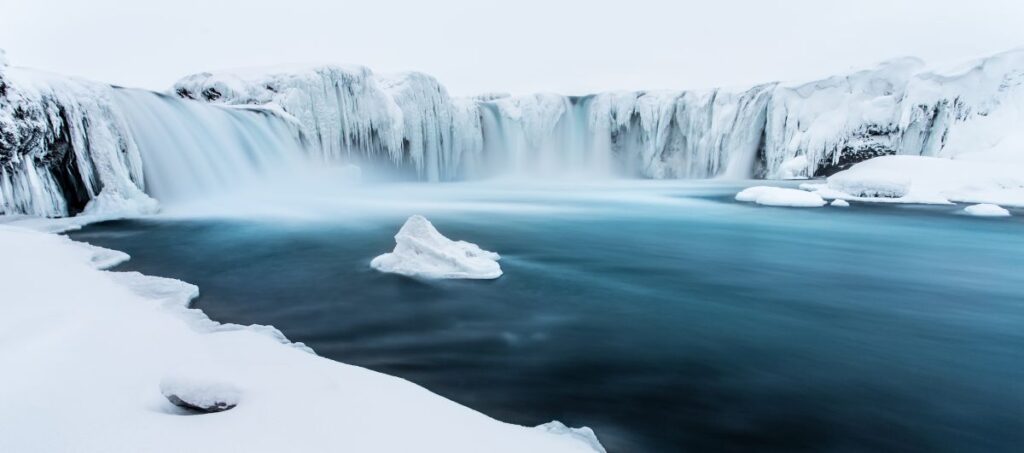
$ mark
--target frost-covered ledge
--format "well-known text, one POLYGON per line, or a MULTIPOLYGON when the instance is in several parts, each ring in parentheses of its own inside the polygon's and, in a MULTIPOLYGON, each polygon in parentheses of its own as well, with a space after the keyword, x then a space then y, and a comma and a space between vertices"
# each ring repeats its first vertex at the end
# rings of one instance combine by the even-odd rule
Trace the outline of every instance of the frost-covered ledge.
POLYGON ((129 258, 122 253, 77 243, 60 236, 0 225, 0 288, 0 362, 3 366, 0 396, 0 451, 154 452, 203 451, 504 452, 604 452, 588 429, 572 430, 554 422, 534 429, 501 423, 400 379, 322 358, 288 342, 273 328, 222 325, 185 306, 198 290, 185 282, 137 274, 99 271, 129 258), (239 391, 237 408, 218 413, 187 416, 160 393, 161 380, 183 377, 226 382, 239 391))

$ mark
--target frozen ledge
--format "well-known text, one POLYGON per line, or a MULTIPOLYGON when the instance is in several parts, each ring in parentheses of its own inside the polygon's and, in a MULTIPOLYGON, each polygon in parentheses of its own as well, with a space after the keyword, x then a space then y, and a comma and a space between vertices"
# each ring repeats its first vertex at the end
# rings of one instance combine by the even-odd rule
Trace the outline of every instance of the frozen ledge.
POLYGON ((0 363, 4 363, 4 385, 0 387, 0 426, 17 427, 0 435, 0 451, 175 452, 184 444, 197 451, 350 451, 383 452, 435 451, 454 452, 604 452, 590 430, 553 423, 534 428, 503 423, 441 397, 404 380, 333 361, 281 344, 288 341, 272 327, 221 325, 186 304, 199 293, 197 287, 177 280, 98 270, 128 257, 122 254, 77 243, 65 237, 0 224, 0 249, 8 259, 0 260, 0 285, 7 289, 0 301, 0 363), (215 401, 238 405, 228 411, 187 416, 163 394, 169 392, 204 403, 210 391, 215 401), (185 389, 167 384, 183 376, 187 379, 185 389))

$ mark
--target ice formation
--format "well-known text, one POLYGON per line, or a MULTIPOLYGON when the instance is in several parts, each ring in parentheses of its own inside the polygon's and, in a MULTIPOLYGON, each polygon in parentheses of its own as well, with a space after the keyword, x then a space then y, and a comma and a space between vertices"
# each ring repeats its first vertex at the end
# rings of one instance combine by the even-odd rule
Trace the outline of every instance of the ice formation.
POLYGON ((1010 212, 1006 209, 994 204, 976 204, 964 208, 964 212, 972 216, 989 217, 1007 217, 1011 216, 1010 212))
POLYGON ((143 192, 144 186, 142 163, 137 145, 128 130, 125 117, 112 101, 112 87, 81 80, 55 76, 44 73, 0 66, 0 213, 19 213, 50 217, 63 216, 89 210, 89 204, 102 193, 108 205, 128 206, 141 211, 153 211, 156 204, 143 192))
POLYGON ((341 69, 336 67, 193 75, 175 85, 178 95, 222 103, 272 105, 290 113, 329 151, 372 155, 383 152, 396 164, 406 163, 424 179, 437 180, 487 176, 503 172, 534 174, 579 172, 662 178, 800 178, 829 175, 871 157, 898 154, 952 157, 984 151, 986 155, 1019 160, 1015 145, 1024 141, 1016 131, 1024 102, 1024 51, 1013 51, 986 58, 958 72, 925 71, 921 62, 911 58, 890 61, 875 68, 807 83, 773 83, 742 90, 617 92, 578 97, 544 94, 520 96, 484 95, 460 100, 448 97, 434 79, 413 72, 397 76, 377 76, 365 68, 341 69))
POLYGON ((140 90, 130 90, 22 69, 0 68, 0 214, 27 214, 48 217, 82 214, 103 219, 122 214, 146 214, 158 210, 154 197, 163 201, 202 196, 250 183, 259 183, 266 173, 283 174, 307 157, 296 125, 274 111, 215 107, 140 90))
POLYGON ((501 276, 502 272, 498 263, 500 256, 496 253, 483 250, 477 245, 463 241, 453 241, 439 233, 427 219, 417 214, 408 218, 395 237, 397 247, 391 252, 378 256, 371 261, 371 266, 380 271, 415 277, 442 279, 495 279, 501 276))
POLYGON ((843 199, 834 199, 830 204, 831 206, 838 207, 849 207, 850 205, 851 204, 847 201, 843 199))
POLYGON ((735 196, 736 201, 751 202, 762 205, 771 206, 802 207, 818 207, 823 206, 827 203, 822 197, 815 193, 797 189, 766 186, 757 186, 744 189, 735 196))
POLYGON ((86 211, 93 214, 116 210, 153 211, 155 204, 146 194, 160 200, 190 197, 262 179, 266 173, 290 168, 288 162, 309 159, 385 168, 411 180, 442 181, 504 176, 562 178, 572 175, 660 178, 735 178, 797 179, 832 175, 873 157, 894 155, 925 156, 989 162, 1023 162, 1024 154, 1024 49, 994 55, 951 71, 928 70, 915 58, 896 59, 870 69, 805 83, 770 83, 737 90, 608 92, 585 96, 491 94, 453 99, 436 79, 418 72, 382 76, 362 67, 318 66, 271 68, 190 75, 176 82, 169 97, 0 66, 0 212, 60 216, 86 211))
POLYGON ((218 73, 202 73, 189 76, 175 83, 174 93, 180 97, 227 105, 260 105, 283 111, 295 119, 301 127, 303 138, 314 145, 322 159, 373 159, 383 157, 396 166, 409 168, 426 180, 457 179, 463 154, 479 152, 481 145, 479 118, 472 103, 453 101, 435 79, 425 74, 412 72, 391 76, 378 76, 365 67, 326 66, 278 68, 218 73))

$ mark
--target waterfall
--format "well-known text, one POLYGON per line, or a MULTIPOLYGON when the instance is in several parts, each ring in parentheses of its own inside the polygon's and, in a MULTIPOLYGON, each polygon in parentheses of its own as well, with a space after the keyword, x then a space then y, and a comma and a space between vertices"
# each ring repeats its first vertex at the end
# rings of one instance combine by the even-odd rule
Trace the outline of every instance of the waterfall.
POLYGON ((306 159, 305 150, 297 134, 284 119, 266 111, 229 107, 212 106, 147 91, 119 88, 114 95, 115 101, 126 117, 129 129, 142 157, 147 193, 164 204, 190 200, 220 192, 254 186, 281 175, 298 171, 306 159))
POLYGON ((235 73, 201 73, 179 80, 170 95, 111 87, 103 84, 0 66, 0 214, 31 214, 51 217, 100 212, 153 212, 156 200, 166 204, 203 198, 223 192, 293 185, 297 192, 312 191, 304 185, 314 172, 327 184, 337 183, 334 164, 351 164, 387 172, 383 177, 440 181, 493 178, 550 179, 609 177, 676 178, 803 178, 830 175, 871 157, 899 154, 951 157, 982 153, 1001 159, 1016 159, 1024 139, 1020 126, 1024 114, 1024 50, 993 55, 955 73, 925 71, 920 60, 898 59, 874 68, 806 83, 768 83, 743 90, 659 91, 620 91, 577 97, 547 93, 519 96, 495 95, 453 99, 435 78, 417 72, 382 77, 363 67, 320 66, 235 73))
POLYGON ((499 176, 546 179, 572 177, 604 178, 612 176, 611 149, 609 140, 601 140, 602 133, 591 127, 590 106, 594 96, 577 97, 544 94, 533 96, 497 99, 479 103, 483 141, 482 157, 465 173, 475 178, 499 176))

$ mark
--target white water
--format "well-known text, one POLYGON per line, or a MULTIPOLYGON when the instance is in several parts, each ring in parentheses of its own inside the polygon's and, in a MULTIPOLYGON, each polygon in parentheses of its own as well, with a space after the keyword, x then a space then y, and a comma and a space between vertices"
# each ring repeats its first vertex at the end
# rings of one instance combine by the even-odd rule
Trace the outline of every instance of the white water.
POLYGON ((304 147, 286 121, 269 112, 207 105, 141 90, 122 89, 115 92, 115 100, 124 113, 142 157, 148 194, 165 204, 192 200, 226 191, 244 190, 299 171, 307 160, 304 147))

